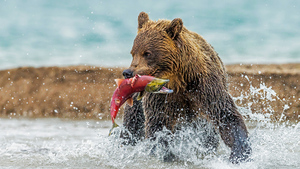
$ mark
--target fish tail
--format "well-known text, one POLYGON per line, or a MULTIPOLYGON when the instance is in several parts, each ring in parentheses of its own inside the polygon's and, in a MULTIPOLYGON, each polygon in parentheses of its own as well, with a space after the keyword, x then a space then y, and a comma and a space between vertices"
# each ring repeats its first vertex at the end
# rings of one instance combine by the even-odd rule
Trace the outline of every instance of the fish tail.
POLYGON ((117 123, 113 122, 113 125, 109 132, 109 137, 111 135, 114 128, 119 127, 119 125, 117 123))

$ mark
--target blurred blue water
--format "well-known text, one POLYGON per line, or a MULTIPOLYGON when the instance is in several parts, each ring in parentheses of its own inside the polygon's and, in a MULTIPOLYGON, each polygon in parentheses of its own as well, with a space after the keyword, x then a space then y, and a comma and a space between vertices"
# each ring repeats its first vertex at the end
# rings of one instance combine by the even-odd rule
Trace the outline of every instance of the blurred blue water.
POLYGON ((128 66, 131 61, 130 51, 136 34, 138 13, 142 11, 147 12, 152 20, 182 18, 185 26, 189 29, 200 34, 212 44, 223 60, 225 64, 240 63, 277 63, 300 62, 300 0, 255 0, 249 1, 231 0, 223 1, 201 0, 183 1, 179 0, 155 1, 124 1, 120 0, 108 1, 91 0, 87 1, 80 0, 76 1, 64 0, 57 1, 35 0, 0 0, 0 69, 24 66, 56 66, 85 64, 99 66, 128 66))

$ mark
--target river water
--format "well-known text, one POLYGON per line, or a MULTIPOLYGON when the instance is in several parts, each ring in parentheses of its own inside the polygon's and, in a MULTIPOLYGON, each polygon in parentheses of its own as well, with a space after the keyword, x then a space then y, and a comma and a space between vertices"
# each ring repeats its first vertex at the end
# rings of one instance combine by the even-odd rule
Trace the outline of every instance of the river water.
MULTIPOLYGON (((197 153, 199 148, 195 140, 185 140, 178 143, 174 148, 177 154, 180 158, 178 161, 170 163, 163 162, 158 156, 150 156, 150 148, 152 143, 146 140, 139 143, 135 146, 121 146, 121 140, 116 136, 108 137, 108 132, 111 126, 110 120, 83 120, 79 121, 54 118, 28 119, 0 119, 0 168, 96 168, 300 168, 300 123, 274 123, 266 116, 258 114, 252 114, 250 119, 247 120, 247 126, 249 129, 251 142, 253 150, 252 161, 238 165, 234 165, 227 161, 230 153, 229 148, 224 145, 222 141, 216 154, 211 154, 204 156, 197 153)), ((186 131, 178 134, 180 138, 185 138, 190 132, 186 131)), ((249 116, 248 111, 241 109, 243 116, 249 116)))

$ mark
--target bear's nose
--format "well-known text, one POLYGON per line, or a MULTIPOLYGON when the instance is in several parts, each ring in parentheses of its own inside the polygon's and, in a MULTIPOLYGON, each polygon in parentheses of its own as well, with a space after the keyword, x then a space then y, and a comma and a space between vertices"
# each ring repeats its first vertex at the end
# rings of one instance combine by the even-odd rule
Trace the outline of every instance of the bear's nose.
POLYGON ((127 69, 122 72, 124 73, 122 73, 125 79, 132 78, 133 76, 133 71, 129 69, 127 69))

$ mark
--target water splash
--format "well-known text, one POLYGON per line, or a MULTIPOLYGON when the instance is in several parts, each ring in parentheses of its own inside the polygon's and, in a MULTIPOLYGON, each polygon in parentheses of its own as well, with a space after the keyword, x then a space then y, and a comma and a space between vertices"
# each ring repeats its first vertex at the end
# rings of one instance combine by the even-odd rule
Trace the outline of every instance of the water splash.
POLYGON ((247 81, 249 84, 249 88, 248 92, 241 93, 241 95, 233 98, 235 102, 240 102, 246 101, 248 102, 246 106, 247 107, 239 107, 240 111, 242 112, 244 117, 245 117, 251 121, 256 121, 265 122, 261 124, 272 124, 270 123, 271 121, 290 123, 286 119, 284 112, 291 107, 286 103, 285 99, 283 99, 279 98, 277 94, 272 88, 272 86, 267 86, 264 82, 260 82, 259 87, 255 87, 252 83, 252 82, 247 75, 242 75, 247 81), (275 112, 272 102, 277 103, 275 102, 279 102, 283 105, 282 110, 282 112, 281 110, 279 119, 277 119, 275 114, 280 114, 277 112, 275 112), (253 105, 260 105, 260 109, 256 109, 255 112, 251 110, 253 105))

